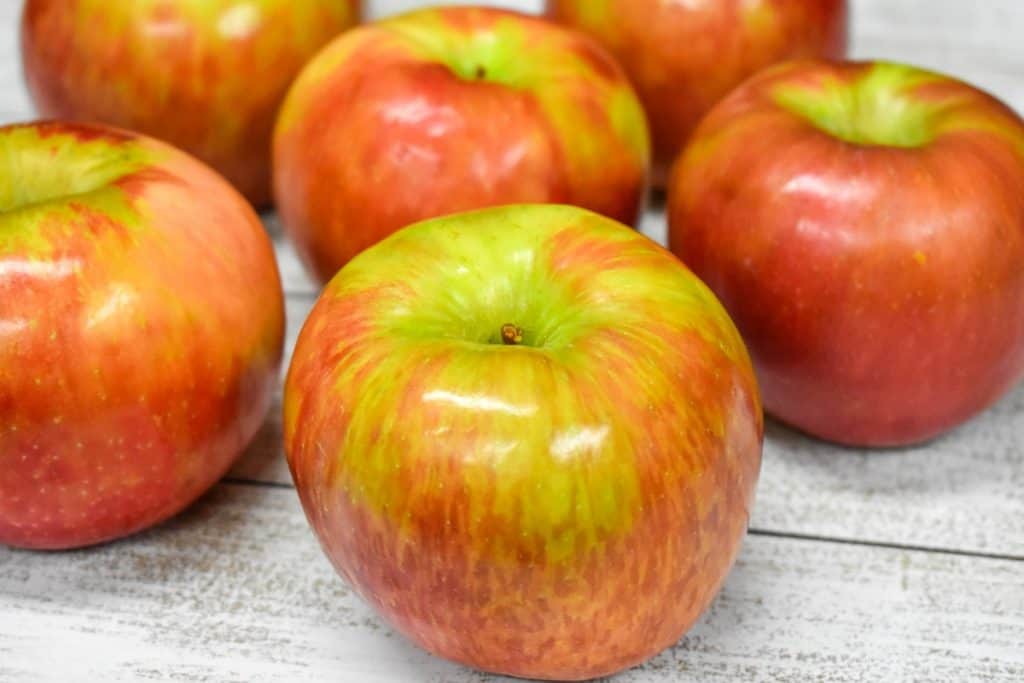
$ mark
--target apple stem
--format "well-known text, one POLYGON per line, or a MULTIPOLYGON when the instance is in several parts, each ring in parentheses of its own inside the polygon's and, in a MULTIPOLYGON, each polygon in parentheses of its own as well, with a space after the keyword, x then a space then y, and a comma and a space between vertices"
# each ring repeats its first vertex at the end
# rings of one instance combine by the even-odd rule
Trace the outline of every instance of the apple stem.
POLYGON ((501 329, 501 336, 502 340, 505 345, 518 345, 522 343, 523 339, 523 329, 517 325, 511 324, 504 324, 501 329))
POLYGON ((486 77, 486 68, 482 65, 478 65, 476 68, 475 75, 477 80, 484 80, 486 77))

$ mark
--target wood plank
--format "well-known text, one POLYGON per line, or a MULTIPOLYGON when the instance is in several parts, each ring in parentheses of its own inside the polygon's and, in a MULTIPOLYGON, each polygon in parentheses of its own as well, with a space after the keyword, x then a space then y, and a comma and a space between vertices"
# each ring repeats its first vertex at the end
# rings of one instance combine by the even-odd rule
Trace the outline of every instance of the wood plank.
POLYGON ((320 285, 311 278, 300 261, 294 246, 284 233, 284 228, 276 213, 272 212, 266 212, 261 217, 268 233, 274 241, 275 250, 284 290, 289 294, 299 294, 314 295, 320 291, 320 285))
POLYGON ((883 451, 838 448, 814 440, 771 421, 768 426, 764 462, 752 523, 756 528, 794 533, 1024 557, 1024 421, 1024 385, 992 409, 940 440, 914 448, 883 451))
POLYGON ((859 0, 852 3, 852 56, 857 59, 880 58, 919 65, 953 75, 984 89, 1002 99, 1019 112, 1024 112, 1024 81, 1019 77, 1024 70, 1024 15, 1019 0, 987 0, 983 3, 925 0, 859 0))
POLYGON ((1020 0, 986 0, 982 3, 966 2, 959 0, 852 0, 850 4, 853 42, 856 51, 879 37, 891 42, 899 41, 908 45, 924 45, 949 51, 975 51, 993 63, 1008 56, 1019 60, 1024 54, 1024 44, 1019 39, 1024 27, 1024 14, 1021 10, 1020 0))
POLYGON ((32 118, 32 108, 22 80, 20 53, 20 44, 17 37, 22 2, 0 1, 0 125, 8 123, 32 118))
MULTIPOLYGON (((131 540, 99 548, 62 554, 46 554, 0 549, 0 680, 30 681, 171 679, 234 681, 309 680, 479 682, 492 679, 427 656, 387 628, 337 578, 317 547, 292 491, 223 484, 190 511, 162 527, 131 540)), ((644 666, 615 679, 617 683, 648 681, 807 681, 918 680, 941 681, 1019 681, 1024 676, 1022 564, 919 552, 750 536, 722 595, 693 631, 674 648, 644 666)))

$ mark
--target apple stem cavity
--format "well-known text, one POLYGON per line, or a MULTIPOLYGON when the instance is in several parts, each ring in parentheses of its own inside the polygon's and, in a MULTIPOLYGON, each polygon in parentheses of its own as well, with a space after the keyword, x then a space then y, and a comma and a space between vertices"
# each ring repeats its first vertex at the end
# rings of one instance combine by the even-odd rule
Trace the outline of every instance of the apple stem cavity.
POLYGON ((524 336, 524 332, 522 328, 516 325, 510 323, 502 326, 501 331, 501 337, 503 344, 510 346, 514 346, 522 344, 524 336))
POLYGON ((782 86, 775 92, 776 103, 792 113, 803 118, 820 130, 845 142, 860 146, 914 148, 926 146, 934 139, 936 123, 948 103, 914 96, 915 89, 937 81, 937 75, 900 64, 879 62, 852 71, 848 69, 849 75, 828 80, 820 87, 782 86))

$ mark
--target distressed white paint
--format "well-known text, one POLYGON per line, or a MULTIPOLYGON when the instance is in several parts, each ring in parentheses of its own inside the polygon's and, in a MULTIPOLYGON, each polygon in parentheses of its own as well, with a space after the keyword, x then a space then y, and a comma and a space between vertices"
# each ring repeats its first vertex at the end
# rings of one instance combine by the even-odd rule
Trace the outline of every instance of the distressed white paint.
MULTIPOLYGON (((97 549, 57 555, 0 550, 0 681, 85 681, 144 678, 223 681, 480 682, 489 678, 427 656, 386 627, 337 579, 312 538, 292 491, 225 484, 175 521, 139 537, 97 549)), ((615 681, 858 681, 862 680, 1015 681, 1024 676, 1024 596, 1020 563, 758 536, 750 536, 725 589, 695 629, 674 648, 615 681)))
MULTIPOLYGON (((937 442, 905 451, 872 453, 832 448, 770 423, 752 534, 722 595, 694 631, 673 650, 616 681, 694 681, 1024 680, 1024 387, 977 420, 937 442), (878 547, 871 544, 927 547, 931 552, 878 547), (959 554, 965 552, 1007 556, 1000 560, 959 554)), ((226 482, 183 516, 152 532, 101 549, 42 555, 0 548, 0 681, 158 680, 277 681, 425 681, 451 683, 491 680, 421 653, 379 622, 336 578, 316 546, 290 489, 226 482)), ((853 52, 859 58, 880 57, 913 62, 970 79, 1024 112, 1024 8, 1020 0, 853 0, 853 52)), ((0 124, 32 117, 17 61, 17 0, 0 0, 0 124)), ((279 399, 261 434, 231 475, 234 480, 288 484, 290 480, 280 453, 279 399)), ((288 294, 289 352, 316 292, 272 217, 268 217, 288 294)), ((427 3, 405 0, 371 0, 373 16, 427 3)), ((664 214, 654 209, 644 218, 643 231, 663 241, 664 214)), ((535 11, 538 0, 507 0, 498 4, 535 11)))

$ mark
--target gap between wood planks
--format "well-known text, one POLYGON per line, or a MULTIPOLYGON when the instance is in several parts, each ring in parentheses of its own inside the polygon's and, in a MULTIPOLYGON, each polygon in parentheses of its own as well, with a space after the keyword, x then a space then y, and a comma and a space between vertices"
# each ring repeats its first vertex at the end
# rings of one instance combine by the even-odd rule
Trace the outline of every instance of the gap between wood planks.
MULTIPOLYGON (((918 545, 825 536, 792 532, 783 532, 769 529, 749 528, 747 534, 755 536, 813 542, 906 551, 942 555, 1002 561, 1024 562, 1024 555, 1005 554, 918 545)), ((226 477, 220 480, 221 484, 283 490, 294 490, 294 486, 286 483, 261 481, 238 477, 226 477)))

